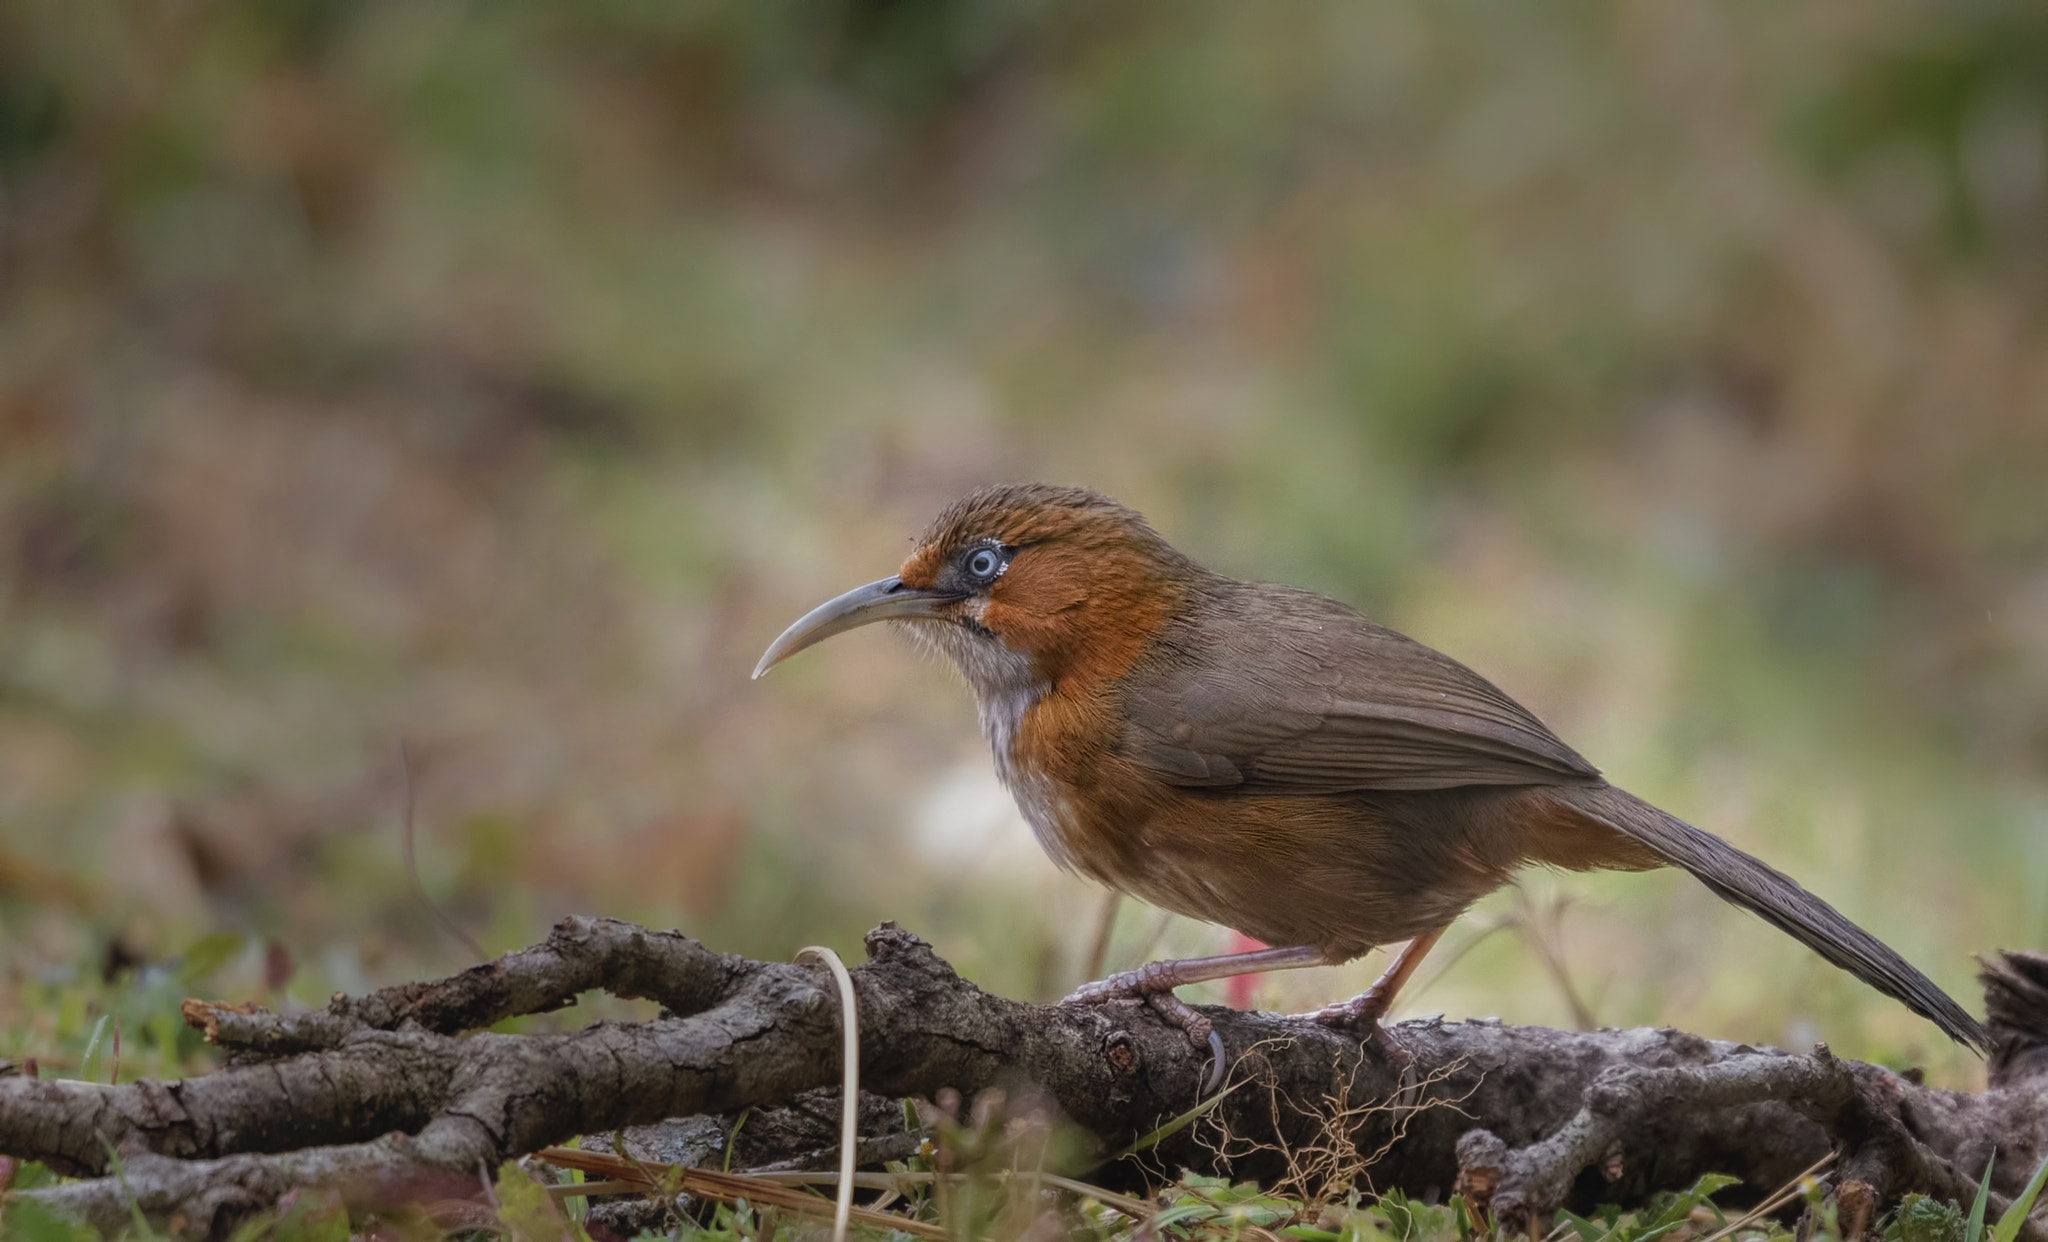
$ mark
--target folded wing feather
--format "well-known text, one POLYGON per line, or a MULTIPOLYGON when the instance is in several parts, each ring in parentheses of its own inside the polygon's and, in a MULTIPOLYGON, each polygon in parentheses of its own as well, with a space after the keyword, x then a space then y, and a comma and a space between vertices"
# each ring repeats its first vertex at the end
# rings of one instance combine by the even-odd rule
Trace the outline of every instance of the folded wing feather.
POLYGON ((1598 780, 1598 771, 1514 700, 1464 665, 1332 601, 1312 593, 1219 579, 1204 586, 1214 607, 1192 609, 1160 635, 1155 658, 1135 668, 1125 685, 1126 753, 1162 780, 1179 786, 1319 794, 1379 790, 1426 790, 1466 785, 1577 784, 1598 780))

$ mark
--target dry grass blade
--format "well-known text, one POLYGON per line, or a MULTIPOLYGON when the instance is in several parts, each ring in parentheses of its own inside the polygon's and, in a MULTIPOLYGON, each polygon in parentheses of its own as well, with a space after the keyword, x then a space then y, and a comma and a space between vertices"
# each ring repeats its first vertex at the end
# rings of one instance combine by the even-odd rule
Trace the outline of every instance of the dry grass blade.
POLYGON ((643 1193, 647 1188, 645 1181, 603 1180, 570 1184, 546 1186, 545 1191, 550 1197, 556 1199, 602 1195, 643 1193))
MULTIPOLYGON (((730 1204, 742 1199, 758 1205, 772 1206, 805 1216, 822 1213, 827 1201, 795 1188, 783 1177, 727 1173, 691 1167, 641 1163, 602 1153, 550 1146, 535 1154, 551 1164, 600 1175, 608 1182, 625 1183, 644 1192, 655 1189, 657 1179, 675 1178, 685 1193, 730 1204)), ((947 1239, 949 1234, 940 1227, 902 1216, 849 1206, 849 1219, 926 1238, 947 1239)), ((834 1174, 821 1175, 837 1180, 834 1174)))
POLYGON ((1214 1109, 1251 1079, 1245 1079, 1209 1096, 1192 1108, 1173 1118, 1112 1156, 1108 1162, 1117 1161, 1147 1150, 1191 1124, 1214 1109))
POLYGON ((1718 1242, 1751 1225, 1783 1206, 1800 1193, 1803 1184, 1835 1159, 1835 1153, 1831 1151, 1815 1162, 1744 1215, 1701 1241, 1718 1242))
MULTIPOLYGON (((1104 1189, 1081 1181, 1052 1174, 1036 1173, 1035 1177, 1044 1184, 1082 1197, 1091 1198, 1120 1213, 1141 1221, 1159 1210, 1157 1205, 1104 1189)), ((928 1172, 907 1172, 903 1173, 858 1173, 854 1175, 854 1184, 863 1188, 880 1189, 898 1189, 905 1186, 928 1185, 941 1180, 941 1175, 928 1172)), ((839 1174, 820 1171, 788 1171, 750 1176, 793 1184, 831 1184, 839 1174)), ((969 1174, 943 1175, 947 1180, 965 1181, 969 1174)))
MULTIPOLYGON (((607 1180, 553 1189, 559 1197, 652 1190, 658 1181, 675 1176, 685 1192, 730 1203, 739 1198, 801 1212, 823 1205, 816 1197, 789 1189, 796 1186, 842 1184, 841 1174, 827 1171, 788 1171, 758 1174, 739 1174, 640 1162, 601 1152, 552 1147, 536 1153, 540 1160, 600 1176, 607 1180)), ((1058 1175, 1039 1174, 1042 1184, 1087 1198, 1142 1224, 1160 1211, 1158 1205, 1058 1175)), ((855 1173, 848 1181, 857 1188, 900 1192, 907 1186, 930 1185, 942 1180, 942 1175, 928 1172, 882 1173, 855 1173)), ((868 1208, 853 1207, 851 1219, 899 1230, 921 1237, 947 1238, 951 1235, 938 1226, 868 1208)), ((943 1175, 944 1180, 965 1181, 967 1174, 943 1175)))
POLYGON ((850 1215, 857 1142, 857 1122, 859 1086, 857 999, 849 973, 837 952, 826 946, 807 946, 796 955, 797 962, 813 959, 822 961, 833 975, 839 995, 843 1051, 843 1086, 840 1182, 836 1198, 833 1242, 844 1242, 850 1215))
POLYGON ((1042 1176, 1044 1183, 1076 1194, 1091 1198, 1120 1213, 1138 1220, 1146 1220, 1158 1211, 1158 1205, 1139 1200, 1072 1179, 1047 1174, 1042 1176))

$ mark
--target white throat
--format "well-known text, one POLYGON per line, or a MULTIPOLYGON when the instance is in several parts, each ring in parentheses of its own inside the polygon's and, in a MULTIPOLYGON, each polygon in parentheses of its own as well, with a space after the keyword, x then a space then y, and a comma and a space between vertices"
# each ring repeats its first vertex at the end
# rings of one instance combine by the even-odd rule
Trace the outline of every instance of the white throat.
POLYGON ((1009 649, 997 636, 972 631, 960 623, 911 621, 900 626, 922 647, 946 655, 959 670, 974 692, 982 730, 990 746, 999 778, 1011 792, 1037 838, 1058 865, 1070 867, 1069 854, 1061 840, 1058 793, 1048 783, 1027 773, 1016 760, 1016 740, 1025 714, 1051 687, 1039 677, 1029 655, 1009 649))

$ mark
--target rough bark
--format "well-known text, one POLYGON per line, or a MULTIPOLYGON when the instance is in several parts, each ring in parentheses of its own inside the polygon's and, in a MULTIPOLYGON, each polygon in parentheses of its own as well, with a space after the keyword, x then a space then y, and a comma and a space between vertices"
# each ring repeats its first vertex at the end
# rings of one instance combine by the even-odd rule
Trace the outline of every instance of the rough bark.
MULTIPOLYGON (((89 1180, 29 1193, 105 1229, 122 1226, 130 1200, 186 1236, 220 1236, 297 1185, 334 1183, 365 1205, 468 1190, 503 1161, 582 1134, 787 1105, 839 1077, 837 997, 824 970, 720 955, 685 937, 603 919, 569 918, 543 943, 438 982, 407 985, 294 1016, 188 1001, 186 1017, 229 1053, 226 1067, 201 1079, 109 1086, 0 1078, 0 1150, 89 1180), (660 1002, 667 1012, 649 1023, 602 1022, 561 1035, 478 1033, 507 1016, 558 1009, 591 988, 660 1002), (110 1175, 109 1148, 121 1153, 126 1190, 110 1175)), ((1714 1169, 1739 1175, 1760 1195, 1835 1151, 1838 1183, 1880 1203, 1912 1190, 1966 1200, 1995 1145, 1994 1215, 2048 1150, 2048 956, 2007 953, 1984 969, 1996 1047, 1990 1089, 1977 1095, 1929 1088, 1877 1066, 1722 1042, 1670 1030, 1567 1032, 1483 1022, 1414 1021, 1389 1027, 1395 1053, 1310 1023, 1264 1014, 1205 1009, 1231 1053, 1233 1089, 1217 1108, 1143 1157, 1093 1175, 1126 1184, 1180 1166, 1261 1179, 1348 1180, 1428 1198, 1461 1189, 1517 1230, 1561 1205, 1632 1201, 1714 1169)), ((1193 1105, 1206 1058, 1141 1004, 1054 1008, 991 997, 961 979, 917 938, 886 924, 868 935, 869 962, 855 969, 865 1088, 877 1095, 875 1137, 892 1122, 891 1098, 1000 1090, 1050 1099, 1107 1154, 1193 1105)), ((789 1131, 781 1157, 834 1142, 803 1122, 837 1115, 809 1099, 756 1133, 789 1131)), ((681 1126, 715 1149, 728 1125, 681 1126)), ((2039 1213, 2022 1237, 2048 1242, 2039 1213)))

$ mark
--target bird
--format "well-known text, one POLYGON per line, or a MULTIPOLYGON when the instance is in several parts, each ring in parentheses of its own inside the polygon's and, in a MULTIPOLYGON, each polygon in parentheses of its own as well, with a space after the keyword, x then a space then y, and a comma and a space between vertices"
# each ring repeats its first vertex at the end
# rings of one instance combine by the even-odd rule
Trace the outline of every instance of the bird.
POLYGON ((1030 483, 981 487, 936 516, 895 573, 829 599, 790 625, 759 658, 755 678, 803 649, 850 629, 888 620, 955 664, 972 691, 997 772, 1048 855, 1063 868, 1182 915, 1232 928, 1272 948, 1152 963, 1081 986, 1064 1003, 1144 999, 1214 1053, 1212 1083, 1224 1059, 1212 1022, 1172 995, 1172 988, 1233 975, 1341 963, 1397 942, 1404 946, 1369 990, 1310 1016, 1374 1036, 1403 984, 1455 918, 1524 868, 1644 870, 1674 865, 1979 1052, 1989 1045, 1979 1021, 1886 945, 1767 863, 1617 787, 1523 706, 1469 667, 1322 594, 1214 573, 1176 549, 1135 511, 1087 488, 1030 483))

